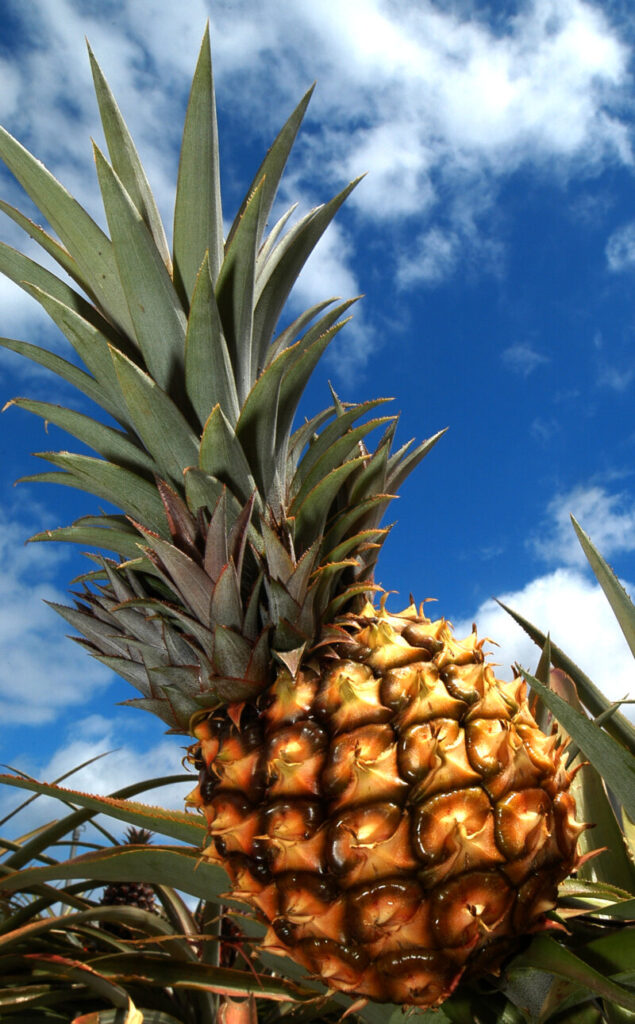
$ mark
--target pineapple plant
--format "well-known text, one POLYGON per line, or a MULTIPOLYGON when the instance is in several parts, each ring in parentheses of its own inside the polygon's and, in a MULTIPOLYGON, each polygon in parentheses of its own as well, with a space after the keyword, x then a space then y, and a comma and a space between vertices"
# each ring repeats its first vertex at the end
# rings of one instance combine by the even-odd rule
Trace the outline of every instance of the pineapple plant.
POLYGON ((441 436, 393 449, 397 417, 374 415, 382 400, 346 404, 332 391, 327 407, 298 425, 295 414, 314 368, 345 322, 351 302, 322 301, 279 327, 293 282, 356 181, 290 226, 289 210, 266 232, 279 182, 310 97, 307 93, 281 130, 259 168, 226 238, 223 234, 218 145, 209 38, 206 31, 194 76, 184 129, 175 203, 172 251, 131 136, 94 56, 89 54, 110 160, 95 146, 96 168, 110 236, 106 235, 54 177, 7 132, 0 134, 0 155, 45 217, 57 238, 4 202, 1 208, 63 268, 71 284, 7 245, 0 246, 0 269, 40 302, 74 349, 70 360, 23 341, 2 339, 2 345, 47 368, 103 411, 94 415, 48 402, 16 397, 12 403, 58 426, 96 453, 40 452, 48 468, 32 477, 88 491, 114 508, 36 536, 99 549, 71 608, 55 605, 90 652, 141 692, 127 703, 160 716, 171 732, 192 738, 186 757, 198 780, 187 801, 208 823, 202 858, 224 866, 234 899, 250 907, 267 926, 262 949, 289 957, 330 989, 359 999, 436 1008, 465 980, 496 971, 524 937, 547 927, 559 883, 578 867, 577 839, 586 826, 576 819, 571 780, 558 738, 537 728, 523 679, 498 681, 475 632, 459 640, 444 617, 432 621, 413 600, 401 613, 391 612, 373 571, 388 530, 382 523, 392 496, 441 436))

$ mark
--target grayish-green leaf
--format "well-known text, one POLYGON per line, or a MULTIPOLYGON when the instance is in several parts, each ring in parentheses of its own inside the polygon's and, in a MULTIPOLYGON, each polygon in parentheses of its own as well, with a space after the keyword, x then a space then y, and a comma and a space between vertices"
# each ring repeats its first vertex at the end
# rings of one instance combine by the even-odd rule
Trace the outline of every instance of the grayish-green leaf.
POLYGON ((23 289, 28 290, 27 285, 35 286, 45 293, 51 295, 104 332, 110 331, 114 340, 118 333, 113 326, 108 323, 94 306, 65 282, 61 280, 54 274, 20 252, 0 241, 0 271, 23 289))
POLYGON ((199 458, 199 469, 225 483, 242 504, 246 503, 257 488, 248 462, 242 447, 219 405, 212 410, 205 426, 201 440, 199 458))
POLYGON ((78 439, 108 460, 122 465, 137 472, 156 473, 156 466, 152 459, 142 449, 123 433, 77 411, 51 403, 22 398, 16 398, 10 403, 41 417, 48 423, 52 423, 78 439))
POLYGON ((103 396, 98 401, 103 408, 121 422, 128 424, 127 410, 112 363, 109 338, 66 305, 35 287, 26 286, 26 290, 36 298, 66 337, 80 358, 99 385, 99 393, 103 396))
POLYGON ((635 818, 635 756, 618 743, 599 726, 594 723, 534 677, 520 669, 523 677, 541 698, 557 719, 574 740, 584 755, 602 776, 611 790, 620 801, 631 818, 635 818))
POLYGON ((261 198, 264 183, 260 183, 250 196, 242 214, 237 228, 227 245, 226 253, 216 284, 216 300, 235 375, 239 404, 243 404, 251 388, 253 382, 251 369, 252 357, 255 271, 261 198))
POLYGON ((315 209, 294 228, 283 237, 269 257, 266 266, 259 274, 253 323, 254 354, 258 354, 258 363, 262 362, 279 317, 290 293, 307 259, 342 204, 361 179, 356 179, 329 202, 315 209))
POLYGON ((227 246, 230 245, 237 230, 252 192, 262 182, 262 196, 257 239, 259 243, 271 210, 283 171, 313 91, 313 85, 305 94, 282 128, 257 171, 241 207, 234 220, 227 239, 227 246))
POLYGON ((114 323, 126 333, 131 333, 132 325, 110 240, 80 205, 43 165, 4 129, 0 127, 0 156, 50 223, 77 264, 81 278, 91 282, 100 303, 114 323))
POLYGON ((69 452, 35 453, 65 472, 53 473, 47 472, 21 478, 25 480, 47 480, 88 491, 103 498, 123 510, 148 527, 163 535, 168 531, 164 509, 155 486, 136 474, 122 467, 104 460, 69 452))
POLYGON ((113 167, 152 235, 156 246, 167 268, 171 270, 171 261, 165 233, 158 210, 145 173, 133 141, 119 108, 89 44, 87 44, 95 90, 98 102, 103 129, 113 167))
POLYGON ((166 267, 144 221, 118 177, 96 146, 95 157, 98 176, 118 269, 125 292, 137 342, 142 352, 149 371, 163 390, 170 392, 181 377, 183 369, 186 317, 166 267))
POLYGON ((179 488, 183 486, 183 474, 186 468, 198 465, 198 440, 178 407, 152 378, 113 347, 111 353, 115 369, 130 417, 140 438, 152 456, 162 475, 171 478, 179 488))
POLYGON ((102 390, 92 377, 73 364, 51 352, 38 346, 26 342, 5 338, 0 338, 0 346, 14 352, 51 371, 101 406, 105 407, 102 390))
POLYGON ((77 265, 66 249, 54 238, 39 225, 27 217, 20 211, 3 200, 0 200, 0 209, 19 226, 49 254, 64 270, 69 276, 78 282, 87 295, 92 293, 90 283, 81 278, 77 265))
POLYGON ((358 457, 350 460, 332 471, 324 480, 320 481, 306 497, 301 506, 293 510, 295 518, 295 536, 304 544, 311 538, 321 535, 333 501, 345 481, 357 467, 363 463, 363 457, 358 457))
POLYGON ((217 280, 223 258, 223 222, 220 187, 219 150, 209 34, 208 26, 204 35, 192 84, 184 127, 179 166, 174 218, 174 255, 175 283, 189 301, 205 253, 209 252, 210 271, 213 283, 217 280))
POLYGON ((203 426, 215 405, 219 404, 230 423, 235 426, 240 411, 232 365, 223 332, 210 273, 209 258, 207 252, 198 273, 193 293, 187 327, 185 347, 185 385, 187 395, 203 426))
POLYGON ((34 542, 46 542, 50 541, 79 543, 84 546, 95 547, 112 551, 124 558, 138 558, 140 553, 138 545, 142 542, 137 532, 109 525, 108 520, 116 518, 103 516, 104 525, 96 525, 100 521, 95 517, 85 517, 85 521, 81 519, 70 526, 40 532, 28 539, 34 542))
POLYGON ((588 536, 581 528, 572 515, 572 523, 579 541, 595 575, 607 598, 633 655, 635 658, 635 608, 628 595, 611 569, 595 547, 588 536))

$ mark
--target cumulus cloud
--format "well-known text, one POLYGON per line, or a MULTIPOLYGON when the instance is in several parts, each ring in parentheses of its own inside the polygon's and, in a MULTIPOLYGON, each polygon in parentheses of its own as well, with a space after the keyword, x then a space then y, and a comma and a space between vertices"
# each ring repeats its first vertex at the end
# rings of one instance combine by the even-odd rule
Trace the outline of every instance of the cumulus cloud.
POLYGON ((79 706, 106 688, 113 678, 112 674, 64 636, 65 630, 58 616, 43 602, 48 601, 67 603, 66 596, 55 583, 61 565, 67 556, 63 550, 43 544, 25 545, 26 538, 43 526, 36 520, 37 510, 30 506, 28 516, 11 518, 4 512, 0 514, 0 556, 3 568, 0 581, 0 719, 4 726, 27 726, 53 722, 67 709, 79 706))
MULTIPOLYGON (((108 719, 98 713, 74 720, 72 726, 60 729, 58 738, 63 743, 44 760, 33 750, 16 760, 14 767, 27 775, 49 783, 61 778, 60 786, 99 795, 107 795, 137 782, 182 774, 181 759, 183 755, 182 742, 176 737, 159 737, 162 727, 157 723, 150 742, 140 743, 131 715, 116 715, 108 719), (77 771, 78 766, 90 761, 86 766, 77 771)), ((67 809, 53 798, 39 797, 12 818, 10 828, 3 827, 3 833, 22 834, 66 813, 67 809)), ((143 803, 182 810, 184 797, 194 784, 194 778, 191 783, 174 783, 145 791, 135 798, 143 803)), ((30 796, 23 790, 0 786, 0 820, 30 796)), ((102 816, 98 820, 116 836, 122 834, 126 826, 122 823, 102 816)))
MULTIPOLYGON (((633 661, 631 652, 602 591, 587 575, 574 568, 560 568, 553 572, 535 579, 522 588, 500 595, 500 600, 546 633, 595 683, 610 700, 618 700, 633 694, 633 661)), ((511 665, 516 662, 529 671, 535 671, 541 652, 508 614, 494 600, 487 600, 475 611, 474 616, 455 624, 459 635, 468 635, 473 620, 478 623, 479 635, 495 638, 497 646, 489 648, 494 662, 500 665, 501 678, 511 678, 511 665)), ((635 710, 632 705, 624 705, 623 713, 635 721, 635 710)), ((633 592, 633 586, 626 583, 626 588, 633 592)))
POLYGON ((96 131, 96 113, 82 41, 86 33, 111 82, 144 158, 161 209, 169 223, 182 109, 201 30, 207 16, 211 16, 217 87, 222 107, 240 124, 268 139, 313 78, 319 80, 309 117, 311 131, 295 158, 301 174, 324 187, 367 170, 370 178, 350 200, 368 223, 389 220, 407 225, 415 244, 394 267, 402 286, 449 276, 458 266, 462 255, 474 253, 475 233, 487 242, 489 233, 482 221, 495 202, 500 183, 520 168, 540 168, 559 177, 596 171, 607 162, 632 162, 622 104, 630 53, 601 5, 580 0, 530 0, 494 27, 476 13, 426 2, 416 5, 385 0, 326 0, 318 6, 308 0, 282 0, 263 9, 252 0, 195 1, 183 7, 148 0, 138 4, 78 5, 68 0, 35 0, 26 8, 12 0, 11 15, 24 24, 29 41, 14 58, 4 56, 7 88, 0 99, 0 110, 7 125, 43 158, 96 217, 101 219, 86 136, 96 131))
MULTIPOLYGON (((553 565, 553 570, 537 576, 522 586, 498 595, 501 602, 516 611, 550 637, 595 683, 611 701, 634 695, 632 654, 607 600, 591 572, 571 524, 570 513, 574 514, 605 558, 635 550, 635 503, 626 493, 612 493, 598 485, 582 485, 553 498, 547 507, 541 532, 530 541, 536 554, 553 565)), ((491 637, 495 644, 489 650, 502 678, 511 678, 511 667, 515 662, 533 673, 538 663, 541 651, 495 600, 485 600, 469 617, 455 623, 459 635, 469 634, 473 621, 477 623, 480 636, 491 637)), ((635 705, 624 705, 623 713, 635 721, 635 705)), ((622 581, 627 593, 635 593, 632 582, 622 581)))
POLYGON ((541 530, 531 541, 532 549, 545 561, 561 565, 581 566, 587 564, 586 559, 572 528, 570 518, 573 514, 605 559, 622 552, 635 551, 635 502, 627 493, 609 493, 605 488, 598 485, 580 485, 563 494, 556 495, 549 503, 541 530))

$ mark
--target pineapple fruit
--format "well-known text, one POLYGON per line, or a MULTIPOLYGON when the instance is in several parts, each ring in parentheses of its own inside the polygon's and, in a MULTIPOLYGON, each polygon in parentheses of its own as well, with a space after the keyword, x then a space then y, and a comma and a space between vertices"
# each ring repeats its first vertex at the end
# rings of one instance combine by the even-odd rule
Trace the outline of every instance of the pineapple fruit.
MULTIPOLYGON (((99 904, 105 906, 129 906, 150 912, 156 912, 156 904, 154 886, 144 882, 113 882, 106 886, 99 904)), ((149 845, 153 833, 146 829, 130 827, 126 832, 122 845, 149 845)), ((113 925, 108 926, 112 931, 113 925)))
POLYGON ((56 606, 91 653, 131 682, 142 694, 128 703, 159 715, 173 732, 193 737, 187 757, 199 776, 188 803, 207 817, 210 838, 202 854, 226 867, 234 897, 251 907, 267 925, 264 949, 289 956, 330 988, 371 1000, 436 1007, 468 976, 497 969, 518 938, 545 926, 561 880, 576 868, 578 824, 560 747, 534 723, 523 681, 499 682, 475 634, 458 641, 446 619, 431 620, 413 603, 398 615, 388 611, 372 573, 387 531, 380 523, 397 488, 440 437, 392 451, 396 418, 370 416, 381 400, 344 404, 333 392, 327 408, 294 428, 295 414, 311 372, 342 325, 350 303, 320 302, 280 330, 277 326, 295 278, 354 183, 288 228, 289 211, 265 232, 279 181, 308 102, 306 94, 270 148, 224 241, 209 38, 206 31, 193 81, 185 124, 176 197, 172 253, 131 137, 96 60, 90 56, 110 161, 95 147, 95 161, 109 229, 109 238, 42 165, 5 131, 0 136, 0 155, 39 207, 60 241, 5 203, 1 208, 60 264, 73 285, 6 245, 0 246, 0 269, 40 302, 75 349, 72 361, 18 340, 0 342, 52 371, 107 413, 108 422, 60 405, 18 397, 14 403, 79 438, 96 456, 65 451, 40 453, 50 467, 36 478, 87 490, 117 508, 38 535, 38 539, 71 541, 112 552, 116 557, 91 556, 96 564, 70 608, 56 606))

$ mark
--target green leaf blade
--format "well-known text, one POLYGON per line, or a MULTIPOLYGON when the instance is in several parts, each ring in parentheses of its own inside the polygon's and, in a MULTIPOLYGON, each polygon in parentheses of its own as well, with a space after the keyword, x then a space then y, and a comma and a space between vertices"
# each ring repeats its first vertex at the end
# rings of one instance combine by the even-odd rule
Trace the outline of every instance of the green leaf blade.
POLYGON ((537 679, 521 669, 522 674, 526 681, 539 696, 573 739, 584 755, 593 765, 622 804, 631 819, 635 819, 635 756, 613 739, 610 735, 537 679))
POLYGON ((184 311, 162 258, 144 221, 118 177, 96 146, 95 157, 98 176, 119 274, 124 288, 136 340, 151 374, 163 390, 170 392, 182 378, 186 323, 184 311))
POLYGON ((575 532, 597 580, 605 594, 618 622, 633 655, 635 658, 635 607, 614 573, 572 515, 572 521, 575 532))
POLYGON ((103 498, 163 536, 167 534, 167 523, 164 508, 155 486, 137 474, 120 466, 101 459, 69 452, 35 453, 41 458, 58 467, 61 472, 46 472, 21 478, 25 481, 38 480, 60 483, 83 490, 103 498))
POLYGON ((197 439, 177 406, 152 378, 113 347, 111 353, 119 383, 134 427, 162 474, 174 481, 179 488, 183 488, 183 474, 188 467, 197 465, 199 456, 197 439))
POLYGON ((207 252, 198 273, 194 288, 188 320, 185 345, 185 386, 187 395, 203 426, 214 407, 218 403, 231 424, 235 424, 239 415, 239 406, 231 360, 223 332, 210 272, 209 256, 207 252))
POLYGON ((216 298, 224 333, 234 368, 239 404, 244 403, 253 383, 252 367, 253 326, 256 258, 261 200, 264 182, 261 182, 250 196, 236 230, 227 246, 225 256, 216 285, 216 298))
POLYGON ((119 108, 89 44, 88 46, 90 64, 104 132, 113 167, 153 237, 156 246, 167 268, 171 271, 171 261, 165 233, 158 210, 136 148, 119 108))
POLYGON ((98 300, 111 319, 128 335, 132 329, 132 323, 117 269, 110 240, 80 205, 43 165, 6 131, 0 127, 0 157, 47 219, 77 263, 82 279, 93 282, 98 300))
POLYGON ((174 217, 174 253, 175 283, 189 302, 205 252, 209 252, 209 264, 212 281, 216 283, 223 260, 223 222, 220 183, 218 136, 210 44, 208 26, 205 31, 192 84, 185 121, 179 166, 174 217))

